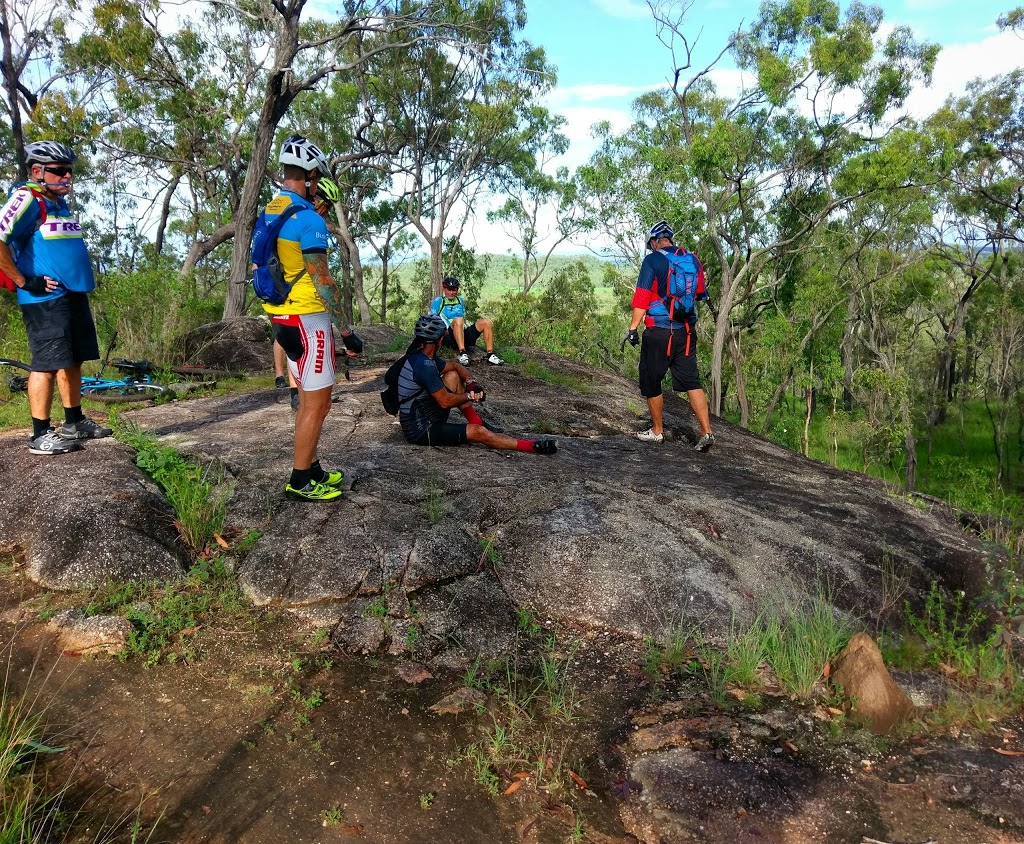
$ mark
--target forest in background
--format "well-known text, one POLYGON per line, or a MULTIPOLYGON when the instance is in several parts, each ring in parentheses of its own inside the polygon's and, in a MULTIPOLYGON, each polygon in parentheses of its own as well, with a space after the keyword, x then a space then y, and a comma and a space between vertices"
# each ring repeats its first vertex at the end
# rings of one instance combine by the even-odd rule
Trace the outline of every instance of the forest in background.
MULTIPOLYGON (((688 4, 650 4, 672 86, 636 99, 633 124, 622 132, 598 125, 599 151, 574 173, 556 165, 567 146, 563 119, 540 104, 558 79, 542 48, 521 38, 527 7, 512 0, 380 0, 348 4, 337 20, 316 19, 302 0, 197 2, 192 21, 157 0, 99 0, 61 5, 1 0, 5 144, 0 145, 0 172, 8 185, 25 176, 20 154, 28 140, 54 137, 81 151, 75 194, 99 277, 96 307, 102 335, 118 330, 125 354, 168 360, 181 333, 199 323, 259 311, 245 283, 252 221, 272 191, 280 139, 301 130, 330 152, 342 193, 330 224, 338 245, 330 257, 354 325, 385 321, 407 328, 446 274, 460 275, 471 306, 496 319, 500 345, 541 347, 634 377, 637 352, 620 346, 647 226, 667 218, 705 263, 712 300, 700 316, 701 365, 713 411, 804 453, 951 499, 958 505, 1021 519, 1024 472, 1024 273, 1019 254, 1024 228, 1024 69, 976 82, 924 120, 911 120, 900 109, 914 87, 928 84, 939 48, 885 22, 881 7, 816 0, 765 1, 750 23, 706 54, 688 40, 700 10, 688 4), (506 199, 492 214, 518 245, 518 257, 477 255, 460 244, 468 213, 493 195, 506 199), (743 88, 720 92, 710 78, 725 56, 745 74, 743 88), (601 257, 562 258, 554 249, 604 243, 601 257)), ((12 296, 0 302, 3 354, 24 357, 24 336, 12 296)), ((1016 30, 1022 10, 1008 8, 998 25, 1016 30)))

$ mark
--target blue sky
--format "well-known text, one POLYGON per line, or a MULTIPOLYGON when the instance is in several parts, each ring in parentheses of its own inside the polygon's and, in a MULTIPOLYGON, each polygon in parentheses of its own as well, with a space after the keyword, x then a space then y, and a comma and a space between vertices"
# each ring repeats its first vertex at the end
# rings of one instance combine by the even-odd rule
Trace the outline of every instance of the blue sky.
MULTIPOLYGON (((528 0, 525 39, 542 46, 558 71, 558 86, 547 98, 546 106, 566 117, 571 149, 561 162, 573 169, 586 161, 597 146, 589 134, 591 125, 605 119, 620 131, 631 123, 631 103, 641 92, 665 85, 672 72, 672 54, 658 39, 653 16, 644 0, 528 0)), ((909 26, 917 39, 942 45, 931 88, 914 91, 905 108, 920 119, 933 112, 951 94, 960 94, 971 79, 1006 73, 1021 64, 1024 38, 1012 32, 999 32, 996 19, 1016 4, 991 0, 893 0, 879 3, 884 13, 883 32, 900 25, 909 26)), ((692 57, 694 68, 705 68, 721 51, 730 33, 742 25, 749 25, 757 13, 759 3, 740 0, 684 0, 690 4, 685 32, 697 44, 692 57)), ((487 252, 507 252, 512 245, 500 228, 486 222, 481 211, 463 232, 463 244, 487 252)), ((561 246, 558 252, 577 252, 583 244, 561 246)), ((727 56, 719 66, 730 69, 727 56)))
MULTIPOLYGON (((525 38, 543 47, 558 71, 558 87, 548 99, 549 107, 570 119, 570 135, 576 148, 569 161, 574 165, 585 159, 593 146, 585 142, 590 124, 607 118, 620 127, 628 123, 631 103, 640 92, 666 84, 673 70, 671 52, 659 41, 651 12, 644 0, 528 0, 525 38)), ((943 46, 931 91, 918 91, 907 107, 919 117, 934 110, 949 93, 959 93, 970 79, 1003 73, 1017 65, 1024 41, 1015 33, 1000 33, 995 23, 998 16, 1012 7, 1012 0, 894 0, 880 4, 884 12, 884 28, 908 25, 918 38, 943 46)), ((741 0, 705 0, 691 3, 685 33, 696 45, 692 56, 695 69, 711 64, 737 26, 748 26, 756 15, 758 4, 741 0)), ((727 55, 719 67, 731 68, 727 55)))

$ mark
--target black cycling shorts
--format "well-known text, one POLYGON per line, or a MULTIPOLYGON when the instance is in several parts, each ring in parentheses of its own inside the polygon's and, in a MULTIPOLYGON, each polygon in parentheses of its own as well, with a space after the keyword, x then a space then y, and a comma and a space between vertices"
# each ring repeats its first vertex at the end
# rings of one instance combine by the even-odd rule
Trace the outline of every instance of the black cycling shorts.
POLYGON ((674 391, 687 391, 701 389, 701 384, 696 362, 696 327, 688 323, 682 328, 671 331, 660 328, 648 328, 643 331, 639 367, 639 384, 641 394, 648 399, 662 395, 662 382, 666 373, 671 369, 674 391))
POLYGON ((463 445, 468 442, 466 424, 443 422, 434 422, 420 438, 411 442, 418 445, 425 445, 441 447, 446 447, 463 445))
POLYGON ((26 330, 31 357, 31 369, 38 372, 51 372, 72 367, 89 360, 96 360, 100 357, 96 332, 87 293, 68 292, 59 298, 41 302, 21 305, 22 315, 26 330))
MULTIPOLYGON (((475 322, 464 326, 464 332, 465 348, 474 347, 482 332, 476 328, 475 322)), ((444 336, 443 334, 442 346, 453 349, 458 349, 458 345, 450 327, 444 336)))

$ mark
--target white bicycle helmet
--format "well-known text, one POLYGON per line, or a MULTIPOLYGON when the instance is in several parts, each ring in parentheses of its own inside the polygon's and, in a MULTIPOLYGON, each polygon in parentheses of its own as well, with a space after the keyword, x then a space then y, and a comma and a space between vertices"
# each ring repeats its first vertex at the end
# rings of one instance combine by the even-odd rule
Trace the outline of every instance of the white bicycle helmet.
POLYGON ((25 148, 25 163, 30 165, 35 163, 42 164, 64 164, 71 165, 76 161, 77 155, 68 147, 55 141, 44 140, 27 144, 25 148))
POLYGON ((290 165, 295 166, 307 172, 317 170, 323 177, 331 178, 331 172, 329 163, 325 155, 317 146, 301 135, 292 135, 283 142, 279 156, 279 163, 283 165, 290 165))

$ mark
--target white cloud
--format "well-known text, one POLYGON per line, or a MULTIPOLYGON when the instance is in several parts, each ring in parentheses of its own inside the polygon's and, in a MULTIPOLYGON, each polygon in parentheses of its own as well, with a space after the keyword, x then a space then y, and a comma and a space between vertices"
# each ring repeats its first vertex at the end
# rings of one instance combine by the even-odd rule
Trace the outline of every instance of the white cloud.
POLYGON ((920 87, 913 92, 906 102, 906 111, 918 118, 925 118, 939 108, 950 95, 957 96, 964 92, 968 83, 977 78, 986 78, 1007 73, 1019 67, 1022 44, 1020 37, 1011 32, 1002 32, 975 43, 946 46, 939 53, 933 77, 932 85, 928 88, 920 87))
POLYGON ((649 18, 650 10, 646 3, 635 0, 593 0, 595 5, 607 14, 615 17, 631 19, 649 18))
POLYGON ((581 102, 628 97, 635 97, 648 91, 661 87, 661 83, 650 85, 621 85, 609 83, 598 83, 589 85, 560 86, 548 96, 549 105, 553 108, 557 108, 561 103, 581 102))

